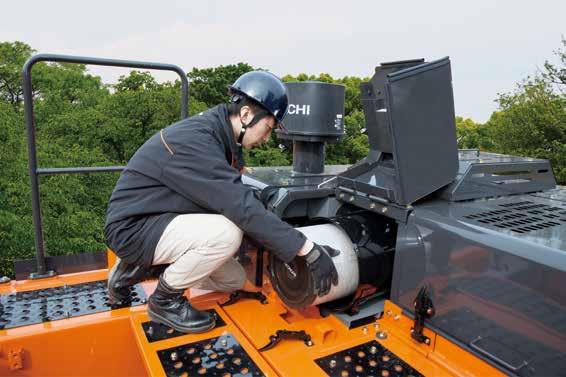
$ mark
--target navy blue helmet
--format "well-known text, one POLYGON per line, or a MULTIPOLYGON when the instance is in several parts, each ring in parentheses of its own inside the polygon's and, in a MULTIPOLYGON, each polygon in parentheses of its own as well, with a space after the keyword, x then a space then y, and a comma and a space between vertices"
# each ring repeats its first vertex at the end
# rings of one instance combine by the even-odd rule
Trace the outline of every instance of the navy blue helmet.
POLYGON ((268 111, 280 123, 286 115, 288 104, 288 97, 286 87, 280 79, 272 73, 265 71, 252 71, 242 75, 229 87, 231 92, 236 95, 243 94, 258 103, 268 111))

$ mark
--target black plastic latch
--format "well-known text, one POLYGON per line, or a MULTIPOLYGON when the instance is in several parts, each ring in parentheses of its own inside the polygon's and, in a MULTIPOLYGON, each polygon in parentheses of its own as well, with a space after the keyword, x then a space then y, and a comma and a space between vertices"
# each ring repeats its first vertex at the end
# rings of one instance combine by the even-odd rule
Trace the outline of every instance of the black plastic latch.
POLYGON ((428 289, 424 286, 419 290, 419 292, 417 296, 414 301, 415 314, 413 327, 411 329, 411 337, 415 340, 420 343, 424 343, 428 345, 431 343, 431 339, 423 334, 424 324, 425 319, 433 317, 435 313, 435 309, 431 300, 428 294, 428 289))

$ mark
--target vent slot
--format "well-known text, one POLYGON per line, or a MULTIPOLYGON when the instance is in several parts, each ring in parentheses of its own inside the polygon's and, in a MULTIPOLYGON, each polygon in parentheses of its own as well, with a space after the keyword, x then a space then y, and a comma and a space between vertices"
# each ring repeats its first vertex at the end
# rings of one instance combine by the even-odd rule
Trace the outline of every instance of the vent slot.
POLYGON ((566 223, 566 208, 530 202, 531 201, 523 201, 521 202, 500 204, 497 209, 477 213, 464 216, 464 218, 501 229, 506 229, 518 233, 525 233, 537 231, 552 227, 560 226, 566 223))

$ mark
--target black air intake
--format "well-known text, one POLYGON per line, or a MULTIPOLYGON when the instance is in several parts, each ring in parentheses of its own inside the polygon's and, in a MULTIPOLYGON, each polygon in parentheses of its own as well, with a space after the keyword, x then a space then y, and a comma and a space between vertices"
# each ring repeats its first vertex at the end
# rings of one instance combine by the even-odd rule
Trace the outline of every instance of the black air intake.
POLYGON ((293 140, 293 171, 300 173, 319 174, 324 172, 325 142, 336 143, 344 134, 344 116, 345 86, 312 81, 307 82, 296 82, 286 83, 289 97, 289 106, 287 115, 284 120, 285 126, 288 130, 288 134, 278 133, 279 139, 293 140))

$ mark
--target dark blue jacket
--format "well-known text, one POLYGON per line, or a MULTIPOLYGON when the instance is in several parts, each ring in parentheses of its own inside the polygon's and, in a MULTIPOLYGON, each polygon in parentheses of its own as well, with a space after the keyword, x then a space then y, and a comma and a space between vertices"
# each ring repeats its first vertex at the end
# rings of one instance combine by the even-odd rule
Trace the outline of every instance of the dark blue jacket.
POLYGON ((284 261, 290 261, 305 242, 305 236, 270 212, 255 197, 252 189, 244 185, 239 171, 243 164, 241 149, 236 145, 225 105, 220 105, 203 113, 176 123, 155 134, 135 153, 120 176, 109 202, 105 230, 106 243, 125 262, 149 266, 152 262, 155 249, 164 230, 173 218, 179 214, 200 213, 215 213, 224 215, 244 231, 247 236, 262 244, 284 261))

